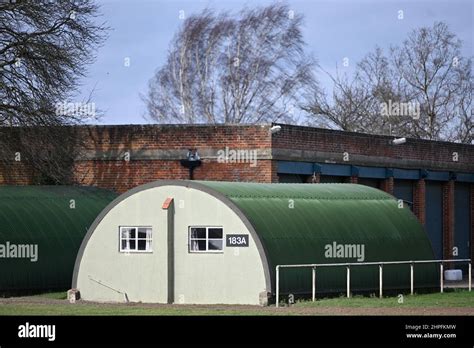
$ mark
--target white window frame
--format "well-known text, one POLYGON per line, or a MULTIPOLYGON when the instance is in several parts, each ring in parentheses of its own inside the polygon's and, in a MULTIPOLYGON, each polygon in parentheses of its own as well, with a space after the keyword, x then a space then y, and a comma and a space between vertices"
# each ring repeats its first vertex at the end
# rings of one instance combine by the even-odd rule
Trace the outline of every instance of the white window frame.
POLYGON ((204 253, 222 253, 224 252, 225 242, 225 237, 224 230, 223 226, 209 226, 205 225, 207 226, 189 226, 188 229, 188 253, 197 253, 195 254, 204 253), (206 230, 206 238, 191 238, 191 229, 193 229, 194 228, 205 228, 206 230), (205 240, 206 242, 206 250, 192 250, 191 245, 192 247, 192 240, 205 240), (220 240, 222 243, 222 249, 218 250, 210 250, 209 247, 209 240, 220 240), (221 229, 222 231, 222 238, 209 238, 209 229, 221 229))
POLYGON ((122 253, 152 253, 153 251, 153 230, 152 226, 119 226, 119 252, 122 253), (135 242, 135 249, 131 250, 132 249, 123 249, 122 246, 122 241, 128 239, 126 238, 122 238, 122 231, 125 229, 136 229, 135 237, 134 239, 128 238, 130 240, 134 240, 135 242), (138 236, 139 229, 151 229, 151 234, 150 232, 151 237, 150 238, 146 237, 145 239, 141 238, 139 239, 138 236), (145 244, 150 246, 150 249, 142 250, 138 250, 138 240, 145 240, 147 243, 145 244))

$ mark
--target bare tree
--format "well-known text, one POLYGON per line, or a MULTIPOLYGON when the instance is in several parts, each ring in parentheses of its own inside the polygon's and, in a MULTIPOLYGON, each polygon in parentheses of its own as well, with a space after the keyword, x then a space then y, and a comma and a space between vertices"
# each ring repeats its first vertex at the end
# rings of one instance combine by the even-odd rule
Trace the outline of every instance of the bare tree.
MULTIPOLYGON (((76 154, 72 149, 78 140, 72 135, 77 132, 67 132, 59 126, 77 124, 94 115, 83 110, 79 103, 70 104, 71 98, 76 94, 80 79, 86 72, 86 66, 94 60, 97 47, 104 41, 107 28, 102 24, 95 24, 99 15, 98 7, 92 0, 48 1, 18 1, 0 2, 0 100, 0 126, 3 135, 0 139, 1 154, 4 161, 12 161, 12 153, 20 152, 24 154, 23 159, 44 175, 48 181, 57 183, 67 181, 65 169, 76 154)), ((88 104, 89 99, 81 104, 88 104)))
POLYGON ((407 99, 421 104, 421 118, 406 124, 404 131, 411 135, 421 138, 434 139, 447 139, 456 117, 457 101, 466 93, 464 80, 466 76, 470 76, 471 60, 463 58, 461 54, 461 43, 454 34, 450 32, 446 24, 440 22, 435 24, 430 28, 421 28, 412 32, 400 47, 392 48, 393 61, 399 75, 403 77, 401 88, 405 91, 407 99))
POLYGON ((303 86, 315 83, 311 70, 313 64, 312 59, 304 55, 304 44, 301 32, 302 16, 296 14, 285 5, 275 4, 267 7, 242 10, 238 15, 233 17, 226 13, 216 14, 209 10, 187 18, 171 43, 167 61, 150 81, 148 94, 142 98, 146 101, 149 116, 153 119, 162 122, 205 123, 253 123, 291 119, 303 96, 303 86))
POLYGON ((465 71, 457 71, 463 74, 458 79, 460 84, 459 88, 459 92, 456 97, 454 103, 456 106, 453 125, 450 130, 447 137, 454 141, 471 144, 474 144, 474 112, 473 108, 474 102, 473 98, 474 80, 472 70, 472 61, 468 61, 467 66, 465 71))
POLYGON ((381 48, 377 47, 374 52, 369 53, 357 66, 354 75, 350 77, 347 73, 340 74, 338 69, 335 75, 325 72, 333 82, 332 94, 328 95, 324 90, 317 90, 313 95, 310 103, 303 106, 304 110, 314 116, 311 122, 323 127, 336 128, 348 131, 371 132, 382 133, 387 126, 389 120, 380 117, 380 103, 391 99, 398 100, 393 83, 394 76, 388 61, 381 48))
POLYGON ((306 110, 324 120, 329 120, 329 125, 338 128, 380 134, 395 133, 417 138, 472 142, 472 82, 472 58, 464 58, 461 53, 461 43, 444 23, 435 23, 432 27, 413 30, 401 45, 390 48, 390 58, 386 57, 380 48, 369 54, 357 65, 356 71, 352 79, 332 76, 334 83, 333 97, 329 98, 320 92, 314 93, 312 102, 305 106, 306 110), (408 105, 408 111, 416 111, 405 114, 399 111, 404 105, 408 105), (387 106, 397 106, 397 112, 386 112, 387 106))

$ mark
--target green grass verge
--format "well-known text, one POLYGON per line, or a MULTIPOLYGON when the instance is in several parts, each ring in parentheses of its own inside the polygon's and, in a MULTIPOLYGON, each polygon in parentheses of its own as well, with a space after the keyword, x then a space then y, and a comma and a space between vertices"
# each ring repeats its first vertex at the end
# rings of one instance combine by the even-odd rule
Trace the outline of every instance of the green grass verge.
POLYGON ((375 297, 371 297, 355 296, 351 298, 344 297, 334 298, 326 298, 320 299, 314 302, 308 301, 302 301, 295 304, 296 307, 367 307, 371 308, 374 307, 415 307, 474 307, 474 292, 470 292, 466 290, 455 290, 450 292, 441 293, 405 295, 401 297, 385 297, 381 298, 375 297))
POLYGON ((38 297, 50 299, 64 300, 67 299, 67 292, 47 292, 49 293, 38 294, 40 295, 35 295, 35 297, 38 297))
MULTIPOLYGON (((403 296, 403 303, 399 303, 399 297, 374 298, 358 296, 349 299, 341 297, 319 299, 315 302, 307 301, 298 302, 293 306, 284 310, 273 308, 265 308, 249 306, 242 307, 221 305, 215 306, 169 305, 162 306, 142 304, 102 304, 79 302, 75 304, 69 304, 65 299, 66 295, 64 292, 43 294, 24 298, 19 301, 0 301, 0 315, 179 315, 291 315, 298 314, 298 310, 307 310, 311 308, 338 307, 357 308, 398 308, 403 307, 407 308, 440 307, 461 307, 474 308, 474 293, 463 290, 458 290, 453 292, 403 296), (42 299, 46 302, 36 302, 42 299), (47 301, 49 299, 54 301, 47 301)), ((305 311, 305 315, 312 313, 305 311)))

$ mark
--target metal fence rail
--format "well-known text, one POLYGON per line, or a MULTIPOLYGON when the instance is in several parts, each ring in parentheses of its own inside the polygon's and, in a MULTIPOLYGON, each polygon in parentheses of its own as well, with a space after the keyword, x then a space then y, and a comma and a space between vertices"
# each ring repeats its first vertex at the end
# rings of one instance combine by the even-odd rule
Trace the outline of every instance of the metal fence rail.
POLYGON ((280 268, 312 268, 312 301, 315 301, 316 287, 316 269, 319 267, 339 267, 346 266, 346 271, 347 297, 350 298, 350 275, 351 277, 350 268, 352 266, 358 266, 379 265, 379 297, 382 298, 383 290, 383 265, 410 264, 410 294, 414 293, 414 264, 440 263, 440 292, 443 292, 444 285, 443 264, 446 263, 454 263, 459 262, 468 263, 468 288, 471 292, 472 286, 471 259, 453 259, 449 260, 427 260, 405 261, 366 262, 344 263, 316 264, 304 264, 282 265, 276 265, 276 307, 279 307, 279 284, 280 268))

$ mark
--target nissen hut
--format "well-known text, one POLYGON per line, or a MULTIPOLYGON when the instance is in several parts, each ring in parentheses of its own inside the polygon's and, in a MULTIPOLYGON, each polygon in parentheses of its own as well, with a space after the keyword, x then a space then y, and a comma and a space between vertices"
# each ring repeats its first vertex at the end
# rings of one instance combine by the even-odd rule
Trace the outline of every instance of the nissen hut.
MULTIPOLYGON (((72 287, 79 291, 83 300, 98 301, 209 304, 266 304, 275 298, 275 266, 291 264, 359 262, 410 260, 429 260, 434 258, 432 248, 426 233, 414 215, 391 195, 370 187, 351 184, 269 184, 226 182, 158 181, 135 188, 120 196, 105 208, 92 225, 84 239, 76 260, 72 287)), ((312 289, 311 269, 284 269, 280 275, 280 294, 310 294, 312 289)), ((344 267, 333 267, 318 270, 316 293, 344 292, 346 280, 344 267)), ((354 267, 351 277, 351 290, 356 291, 373 291, 378 289, 378 266, 354 267)), ((410 265, 386 265, 384 269, 384 288, 396 290, 410 288, 410 265)), ((417 288, 437 286, 438 274, 436 265, 423 264, 415 266, 415 283, 417 288)))

